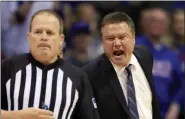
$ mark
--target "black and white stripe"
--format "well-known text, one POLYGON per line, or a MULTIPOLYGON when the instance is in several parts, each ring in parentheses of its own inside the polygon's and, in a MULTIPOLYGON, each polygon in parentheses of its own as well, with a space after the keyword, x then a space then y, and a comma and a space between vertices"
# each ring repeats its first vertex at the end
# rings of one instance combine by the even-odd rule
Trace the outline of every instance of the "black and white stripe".
POLYGON ((79 93, 78 92, 74 87, 72 80, 59 68, 52 69, 48 70, 42 69, 30 63, 25 67, 15 73, 15 76, 11 77, 6 83, 6 87, 8 104, 8 110, 17 110, 24 109, 30 107, 41 108, 43 103, 46 104, 53 113, 55 118, 58 119, 70 119, 71 116, 79 97, 79 93))

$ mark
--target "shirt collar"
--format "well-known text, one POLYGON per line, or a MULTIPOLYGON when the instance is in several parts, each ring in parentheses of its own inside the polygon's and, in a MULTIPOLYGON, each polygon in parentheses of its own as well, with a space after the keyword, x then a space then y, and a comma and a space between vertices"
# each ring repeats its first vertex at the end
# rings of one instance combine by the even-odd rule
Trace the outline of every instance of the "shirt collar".
MULTIPOLYGON (((121 74, 125 69, 125 67, 122 67, 115 64, 109 59, 113 66, 117 74, 117 75, 121 75, 121 74)), ((132 64, 132 68, 131 66, 132 70, 136 70, 136 66, 137 60, 135 56, 134 57, 134 53, 133 55, 132 53, 130 63, 128 64, 132 64)))
POLYGON ((63 58, 62 60, 59 56, 56 61, 46 66, 40 62, 35 59, 31 53, 29 53, 29 58, 31 62, 40 68, 43 69, 49 70, 57 67, 58 66, 60 65, 58 64, 63 64, 64 63, 63 58))

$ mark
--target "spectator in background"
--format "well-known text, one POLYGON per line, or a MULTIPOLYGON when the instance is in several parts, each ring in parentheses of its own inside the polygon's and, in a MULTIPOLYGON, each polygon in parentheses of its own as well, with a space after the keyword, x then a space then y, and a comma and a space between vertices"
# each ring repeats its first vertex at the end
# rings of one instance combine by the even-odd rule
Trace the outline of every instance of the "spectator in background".
POLYGON ((1 14, 1 44, 2 42, 1 46, 2 46, 1 48, 2 52, 4 55, 4 56, 8 57, 13 55, 14 54, 14 50, 16 49, 14 49, 16 42, 16 35, 18 33, 14 31, 19 31, 18 28, 20 26, 15 26, 12 21, 13 20, 12 18, 13 14, 19 7, 19 6, 18 2, 13 1, 11 2, 1 2, 1 8, 2 6, 1 11, 2 11, 1 14))
MULTIPOLYGON (((185 72, 185 46, 184 44, 185 40, 184 25, 185 25, 184 22, 184 9, 176 9, 173 13, 172 20, 173 24, 172 22, 172 28, 173 40, 171 45, 174 50, 177 51, 178 54, 181 61, 182 61, 182 65, 181 66, 183 71, 185 72)), ((181 99, 182 107, 181 105, 182 111, 182 113, 180 114, 185 114, 183 113, 184 109, 184 95, 182 101, 181 99)), ((182 117, 180 118, 183 118, 184 115, 181 115, 182 117)), ((183 79, 185 80, 185 75, 183 79)))
MULTIPOLYGON (((25 25, 24 25, 27 18, 27 16, 33 4, 33 2, 31 1, 19 1, 21 2, 16 2, 16 8, 10 16, 9 20, 10 26, 8 31, 5 35, 4 43, 3 43, 5 54, 6 57, 10 57, 17 54, 28 52, 29 49, 27 44, 28 44, 26 39, 27 37, 26 32, 24 28, 25 25), (26 36, 23 38, 20 36, 24 36, 22 35, 26 36), (20 40, 23 39, 22 41, 20 40), (27 47, 27 51, 26 49, 27 47), (25 32, 25 35, 24 34, 25 32), (20 49, 21 48, 23 49, 20 49)), ((7 7, 8 9, 8 6, 7 7)))
POLYGON ((150 20, 151 16, 150 18, 151 13, 150 15, 150 9, 145 9, 141 11, 140 14, 140 18, 139 23, 140 31, 141 33, 140 34, 141 36, 139 37, 141 37, 146 34, 149 34, 147 33, 149 28, 150 20))
POLYGON ((173 23, 172 25, 173 37, 173 41, 172 45, 173 45, 172 47, 179 53, 180 57, 181 60, 185 61, 185 47, 184 43, 185 41, 184 24, 185 26, 184 21, 184 10, 182 9, 179 9, 175 10, 172 17, 173 17, 172 19, 173 23))
POLYGON ((77 21, 82 21, 86 22, 90 24, 90 28, 92 31, 93 35, 96 35, 98 33, 97 28, 97 22, 98 22, 96 9, 95 8, 92 4, 86 3, 82 3, 78 5, 76 10, 77 14, 76 13, 77 17, 77 21))
POLYGON ((82 22, 76 22, 72 27, 70 32, 72 44, 73 45, 72 49, 69 49, 66 51, 64 56, 68 62, 69 62, 73 65, 80 68, 89 62, 88 48, 90 41, 91 43, 92 38, 90 27, 88 23, 82 22))
POLYGON ((148 47, 152 53, 153 55, 154 60, 153 71, 153 77, 155 85, 155 88, 157 92, 159 101, 160 101, 160 108, 162 117, 166 119, 177 119, 179 115, 180 107, 180 100, 182 100, 183 96, 182 97, 183 91, 183 74, 180 61, 177 54, 171 49, 162 43, 162 37, 166 34, 169 27, 169 18, 167 13, 164 9, 158 8, 151 8, 150 12, 151 16, 147 34, 143 37, 141 37, 136 40, 136 44, 142 44, 148 47), (173 84, 179 84, 178 86, 173 84))
POLYGON ((97 25, 99 24, 97 24, 99 17, 98 19, 98 14, 94 6, 93 5, 93 4, 86 3, 82 3, 78 5, 76 10, 77 12, 77 21, 81 21, 86 22, 90 25, 90 29, 92 33, 92 40, 89 45, 88 50, 89 57, 90 59, 94 59, 98 57, 98 56, 104 52, 103 49, 101 40, 99 32, 97 25))

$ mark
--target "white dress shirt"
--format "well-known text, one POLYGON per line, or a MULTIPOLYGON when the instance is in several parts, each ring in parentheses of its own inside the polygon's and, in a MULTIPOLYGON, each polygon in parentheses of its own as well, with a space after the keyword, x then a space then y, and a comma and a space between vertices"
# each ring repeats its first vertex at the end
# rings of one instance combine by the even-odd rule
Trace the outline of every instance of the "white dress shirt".
MULTIPOLYGON (((132 53, 130 64, 132 64, 131 70, 133 79, 133 81, 135 88, 136 99, 138 111, 139 117, 139 119, 152 119, 152 96, 151 92, 150 87, 147 80, 145 75, 138 61, 134 55, 132 53)), ((116 65, 111 62, 116 72, 120 83, 125 97, 128 104, 127 97, 127 74, 125 70, 125 67, 120 67, 116 65)))

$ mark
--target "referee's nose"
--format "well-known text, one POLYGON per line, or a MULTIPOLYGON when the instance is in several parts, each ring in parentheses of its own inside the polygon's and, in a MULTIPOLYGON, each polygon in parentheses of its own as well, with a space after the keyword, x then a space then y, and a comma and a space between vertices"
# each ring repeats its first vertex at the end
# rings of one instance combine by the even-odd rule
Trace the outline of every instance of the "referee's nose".
POLYGON ((47 41, 48 40, 48 36, 46 31, 43 31, 41 35, 41 41, 47 41))

